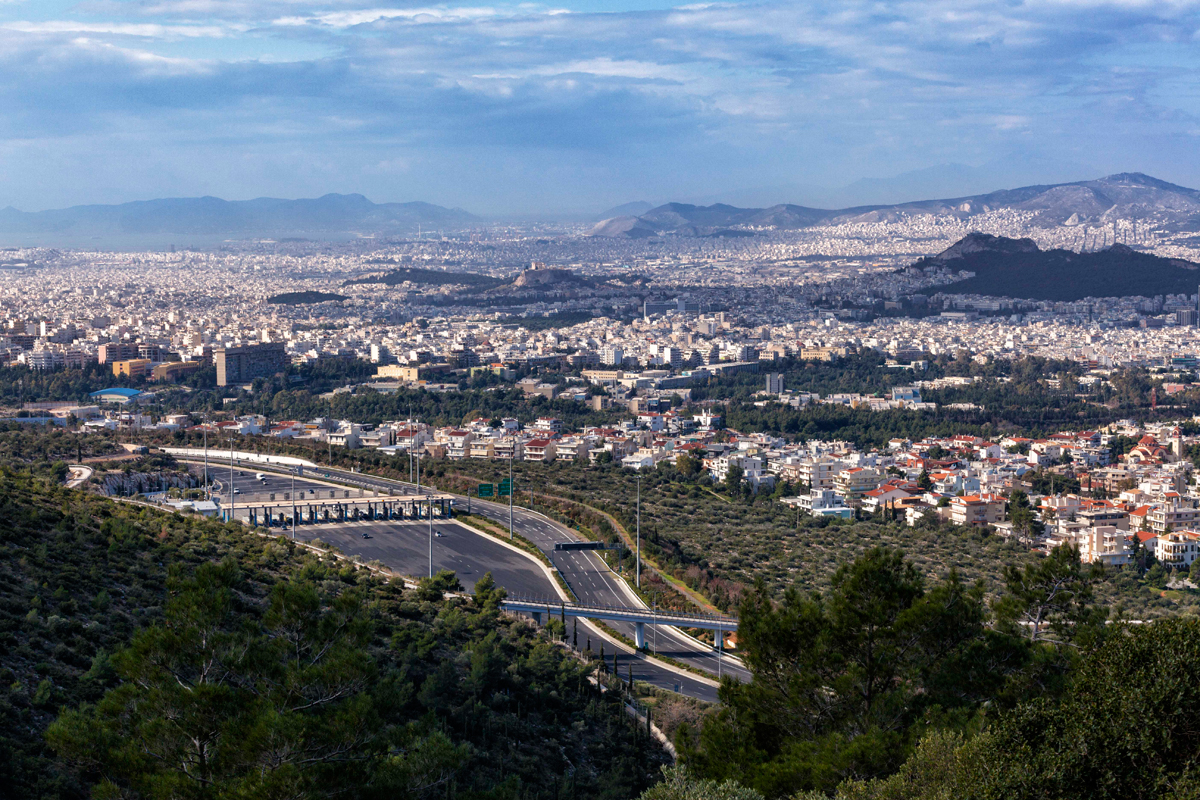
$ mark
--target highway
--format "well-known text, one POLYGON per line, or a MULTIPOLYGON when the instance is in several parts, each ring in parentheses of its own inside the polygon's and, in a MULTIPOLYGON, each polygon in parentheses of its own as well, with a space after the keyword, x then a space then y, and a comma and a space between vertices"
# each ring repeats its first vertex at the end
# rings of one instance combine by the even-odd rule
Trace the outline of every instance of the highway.
MULTIPOLYGON (((642 602, 594 551, 555 551, 555 543, 582 539, 575 532, 539 514, 514 505, 513 528, 547 555, 579 601, 599 605, 645 607, 642 602)), ((645 635, 651 651, 709 673, 714 679, 720 673, 748 682, 750 673, 735 659, 719 656, 712 647, 687 636, 673 626, 651 626, 645 635)), ((712 684, 641 659, 631 648, 616 646, 622 653, 620 672, 625 676, 628 660, 633 659, 635 678, 709 701, 716 701, 716 689, 712 684)), ((364 488, 390 490, 398 494, 416 494, 413 484, 335 469, 307 470, 304 478, 296 478, 296 494, 325 491, 331 487, 319 482, 327 472, 331 479, 364 488)), ((378 561, 407 574, 426 574, 428 567, 428 549, 422 551, 419 563, 412 563, 402 547, 382 553, 373 549, 382 543, 375 539, 362 540, 360 533, 346 534, 339 548, 348 555, 359 554, 378 561)), ((236 501, 245 502, 247 492, 291 492, 291 477, 268 473, 266 487, 253 479, 257 470, 248 465, 240 478, 235 470, 234 483, 241 491, 236 501)), ((471 510, 508 528, 507 504, 471 499, 471 510)), ((317 526, 305 525, 297 533, 306 539, 318 535, 307 531, 321 530, 320 539, 333 541, 325 532, 340 528, 355 531, 362 525, 393 525, 410 523, 358 523, 317 526)), ((455 540, 455 551, 468 567, 479 564, 484 555, 465 538, 455 540)), ((635 634, 633 624, 613 622, 608 625, 632 641, 635 634)), ((517 594, 525 594, 525 590, 506 584, 494 570, 496 581, 517 594)), ((210 460, 209 476, 221 480, 222 470, 210 460)), ((557 596, 552 587, 530 590, 534 594, 557 596)), ((587 644, 583 637, 588 626, 580 625, 580 646, 587 644)), ((472 538, 495 547, 481 533, 472 538)), ((466 498, 459 498, 456 507, 465 510, 466 498)), ((605 649, 610 657, 614 646, 611 642, 605 649)), ((228 465, 226 461, 223 478, 228 482, 228 465)), ((508 578, 526 584, 529 578, 508 578)), ((436 543, 450 544, 443 538, 436 543)))
MULTIPOLYGON (((467 592, 472 591, 475 584, 486 572, 491 572, 494 580, 515 594, 532 593, 544 596, 554 593, 553 583, 544 571, 526 557, 485 536, 481 536, 455 522, 435 520, 433 546, 433 566, 435 572, 444 569, 454 571, 467 592)), ((297 537, 303 541, 317 539, 335 546, 345 554, 362 556, 366 561, 376 560, 407 576, 422 577, 428 575, 429 555, 429 525, 427 520, 415 521, 368 521, 298 526, 297 537), (364 532, 371 538, 363 539, 364 532)))

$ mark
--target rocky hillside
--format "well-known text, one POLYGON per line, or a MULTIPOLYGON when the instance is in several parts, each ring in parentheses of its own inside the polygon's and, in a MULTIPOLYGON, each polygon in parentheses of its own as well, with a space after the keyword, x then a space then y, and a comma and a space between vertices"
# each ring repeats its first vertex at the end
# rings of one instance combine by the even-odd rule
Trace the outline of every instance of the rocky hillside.
POLYGON ((1097 252, 1079 253, 1059 249, 1042 251, 1029 239, 1015 239, 972 233, 936 256, 918 261, 912 266, 917 269, 950 267, 954 270, 973 272, 975 276, 962 281, 929 289, 928 293, 972 294, 1049 301, 1076 301, 1086 298, 1148 296, 1171 294, 1195 294, 1200 283, 1200 265, 1183 260, 1162 258, 1118 244, 1097 252))

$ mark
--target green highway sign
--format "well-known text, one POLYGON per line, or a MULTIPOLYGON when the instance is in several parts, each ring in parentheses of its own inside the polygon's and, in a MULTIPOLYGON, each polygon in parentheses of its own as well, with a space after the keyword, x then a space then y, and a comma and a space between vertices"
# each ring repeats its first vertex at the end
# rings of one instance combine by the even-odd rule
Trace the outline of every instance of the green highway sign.
POLYGON ((490 483, 484 484, 480 483, 477 488, 477 497, 490 497, 494 496, 494 486, 490 483))
POLYGON ((498 496, 508 496, 512 494, 511 482, 507 479, 503 479, 500 484, 498 491, 498 496))

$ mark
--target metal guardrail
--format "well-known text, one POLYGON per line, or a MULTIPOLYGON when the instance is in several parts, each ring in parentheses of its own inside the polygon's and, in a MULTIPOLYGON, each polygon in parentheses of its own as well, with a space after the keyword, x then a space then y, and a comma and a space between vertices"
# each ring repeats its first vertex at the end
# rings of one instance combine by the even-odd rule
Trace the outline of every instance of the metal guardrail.
POLYGON ((688 627, 690 622, 702 625, 714 625, 730 626, 735 630, 739 620, 735 618, 719 615, 697 613, 693 614, 623 606, 611 606, 589 603, 566 603, 557 598, 522 595, 509 595, 503 602, 508 603, 534 605, 544 608, 551 612, 560 608, 568 610, 575 616, 586 616, 587 610, 605 614, 625 614, 631 616, 650 616, 667 624, 688 627))

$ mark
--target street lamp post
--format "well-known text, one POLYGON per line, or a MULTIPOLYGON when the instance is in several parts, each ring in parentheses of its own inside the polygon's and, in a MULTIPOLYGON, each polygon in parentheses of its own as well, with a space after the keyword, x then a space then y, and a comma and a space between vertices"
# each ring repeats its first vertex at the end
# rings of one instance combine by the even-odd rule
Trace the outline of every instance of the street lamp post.
POLYGON ((513 497, 514 493, 512 465, 516 441, 514 436, 513 438, 509 456, 509 515, 510 541, 514 539, 513 514, 513 497))
POLYGON ((204 486, 206 499, 212 499, 209 490, 208 457, 207 452, 207 436, 208 418, 206 413, 203 430, 204 444, 204 486))
POLYGON ((234 510, 234 505, 235 501, 234 492, 234 452, 232 434, 233 436, 233 430, 231 425, 229 438, 230 446, 230 474, 229 497, 229 522, 235 521, 234 510))
POLYGON ((291 487, 292 515, 292 536, 293 542, 296 538, 296 513, 295 490, 295 469, 293 466, 291 473, 291 487))
POLYGON ((433 540, 434 536, 433 517, 433 498, 431 494, 429 501, 429 533, 428 537, 429 545, 429 577, 433 578, 433 540))
POLYGON ((642 476, 639 470, 637 477, 637 501, 636 524, 636 555, 635 582, 636 588, 640 589, 640 489, 642 476))

